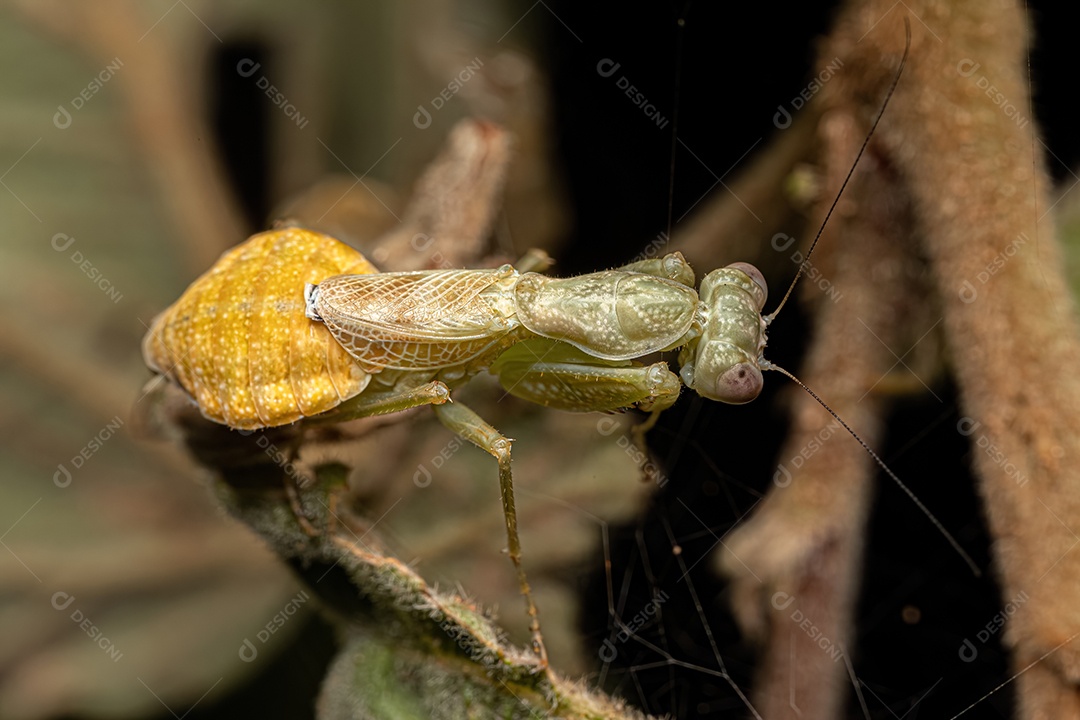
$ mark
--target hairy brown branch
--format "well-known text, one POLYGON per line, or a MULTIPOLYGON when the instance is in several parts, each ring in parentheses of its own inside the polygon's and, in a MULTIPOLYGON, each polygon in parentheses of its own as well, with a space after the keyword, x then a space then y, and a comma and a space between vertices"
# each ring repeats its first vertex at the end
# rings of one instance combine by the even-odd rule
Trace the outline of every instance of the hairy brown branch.
POLYGON ((278 555, 295 569, 343 631, 344 647, 331 670, 320 700, 320 718, 372 717, 459 717, 484 707, 484 714, 501 717, 642 718, 618 701, 599 695, 539 667, 533 653, 505 644, 502 632, 482 609, 459 595, 435 591, 412 569, 383 550, 373 523, 342 502, 348 469, 332 461, 316 466, 312 484, 285 471, 293 465, 277 461, 262 449, 269 445, 286 450, 299 441, 295 425, 245 436, 203 419, 189 403, 175 402, 170 411, 174 423, 183 430, 191 454, 216 472, 218 496, 230 512, 257 532, 278 555), (287 481, 304 484, 301 496, 304 513, 319 531, 315 538, 304 532, 283 490, 287 481))
MULTIPOLYGON (((1074 552, 1080 521, 1077 469, 1080 465, 1080 382, 1075 371, 1080 354, 1073 303, 1066 284, 1055 225, 1043 217, 1050 205, 1043 153, 1031 118, 1027 70, 1028 22, 1021 7, 966 2, 947 6, 924 2, 915 8, 912 76, 897 96, 897 119, 881 139, 906 180, 905 192, 912 198, 943 306, 944 322, 966 416, 959 431, 971 436, 980 485, 995 542, 993 549, 1003 588, 1002 605, 1023 593, 1030 599, 1010 619, 1006 638, 1013 651, 1013 668, 1024 668, 1080 631, 1080 552, 1074 552), (997 102, 984 91, 987 84, 995 86, 1005 102, 997 102), (981 450, 992 443, 1001 456, 981 450)), ((1022 718, 1070 717, 1080 714, 1080 642, 1065 645, 1017 679, 1022 718)), ((876 2, 850 15, 836 41, 861 59, 857 67, 870 67, 879 52, 894 52, 901 34, 900 17, 888 17, 874 33, 879 42, 857 41, 870 21, 885 14, 886 4, 876 2)), ((859 86, 864 89, 880 84, 863 76, 859 86)))
MULTIPOLYGON (((857 244, 879 242, 879 257, 901 249, 909 258, 919 240, 929 263, 963 404, 959 432, 969 436, 994 541, 994 557, 1003 588, 1002 607, 1021 595, 1026 602, 1010 617, 1006 637, 1015 671, 1030 667, 1017 680, 1021 718, 1073 717, 1080 713, 1080 643, 1070 642, 1080 628, 1080 552, 1075 552, 1080 524, 1080 496, 1075 492, 1080 455, 1080 385, 1075 372, 1080 355, 1073 304, 1064 279, 1054 223, 1039 217, 1049 209, 1048 180, 1031 117, 1026 61, 1027 21, 1021 8, 968 2, 944 4, 926 1, 902 7, 884 1, 853 4, 841 18, 821 57, 842 57, 848 71, 826 88, 838 112, 865 125, 874 113, 904 46, 904 16, 908 14, 913 34, 909 66, 873 143, 879 166, 856 200, 863 227, 857 244), (911 221, 889 208, 911 206, 911 221)), ((851 534, 860 524, 866 494, 856 469, 836 467, 810 476, 831 479, 827 486, 800 474, 789 488, 773 493, 752 523, 737 533, 731 549, 772 588, 811 604, 804 614, 840 639, 850 635, 850 573, 859 551, 851 534)), ((769 717, 793 715, 787 695, 793 686, 803 714, 830 718, 838 711, 844 671, 810 663, 813 650, 783 616, 794 604, 772 616, 759 705, 769 717), (802 665, 788 667, 792 642, 802 665)), ((830 332, 828 315, 841 312, 846 302, 822 310, 815 349, 808 378, 873 443, 875 423, 860 406, 849 409, 845 375, 860 363, 862 348, 844 344, 840 326, 830 332), (841 342, 837 356, 820 347, 841 342)), ((748 628, 762 631, 766 597, 744 578, 739 581, 748 588, 738 608, 748 628)), ((910 288, 891 298, 878 294, 858 302, 860 313, 880 314, 870 303, 883 303, 901 319, 910 288)), ((849 295, 857 277, 835 283, 849 295)), ((829 456, 847 443, 830 439, 829 456)), ((869 277, 874 265, 864 256, 862 272, 869 277)), ((728 571, 740 574, 729 558, 728 571)))

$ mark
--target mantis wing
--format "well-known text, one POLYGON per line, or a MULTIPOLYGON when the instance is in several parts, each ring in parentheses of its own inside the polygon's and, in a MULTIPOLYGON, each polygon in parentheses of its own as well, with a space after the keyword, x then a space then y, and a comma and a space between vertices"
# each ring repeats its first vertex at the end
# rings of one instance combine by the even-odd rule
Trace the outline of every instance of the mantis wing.
POLYGON ((447 368, 467 362, 496 346, 512 330, 518 326, 510 293, 519 276, 511 267, 505 266, 495 270, 451 270, 335 276, 306 289, 308 316, 323 321, 335 338, 366 371, 376 372, 382 369, 423 370, 447 368))

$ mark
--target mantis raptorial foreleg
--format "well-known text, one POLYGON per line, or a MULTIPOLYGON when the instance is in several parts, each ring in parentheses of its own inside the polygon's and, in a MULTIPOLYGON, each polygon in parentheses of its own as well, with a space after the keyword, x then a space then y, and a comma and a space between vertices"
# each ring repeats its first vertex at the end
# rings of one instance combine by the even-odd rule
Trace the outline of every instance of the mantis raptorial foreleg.
POLYGON ((521 593, 525 600, 533 639, 533 650, 546 667, 547 657, 540 629, 539 614, 534 602, 521 560, 521 549, 517 526, 517 521, 511 469, 511 440, 505 437, 473 411, 461 403, 457 402, 435 406, 436 413, 442 423, 453 432, 495 457, 498 462, 500 490, 506 524, 509 556, 515 568, 521 593))
POLYGON ((499 379, 506 391, 515 396, 541 405, 574 412, 610 412, 630 407, 657 411, 669 408, 677 399, 682 386, 678 376, 670 371, 666 363, 660 362, 646 366, 629 361, 608 361, 595 358, 572 346, 545 338, 535 338, 518 343, 501 355, 490 369, 499 379))
MULTIPOLYGON (((595 411, 608 412, 632 407, 651 412, 645 421, 634 426, 633 433, 637 447, 645 448, 644 435, 656 422, 661 412, 672 406, 679 396, 681 382, 665 363, 642 366, 636 363, 601 360, 572 346, 549 339, 537 338, 519 343, 503 354, 490 369, 509 393, 528 401, 563 410, 581 412, 595 411)), ((674 281, 691 288, 695 287, 695 272, 682 255, 676 252, 662 257, 630 262, 614 270, 639 273, 674 281)))

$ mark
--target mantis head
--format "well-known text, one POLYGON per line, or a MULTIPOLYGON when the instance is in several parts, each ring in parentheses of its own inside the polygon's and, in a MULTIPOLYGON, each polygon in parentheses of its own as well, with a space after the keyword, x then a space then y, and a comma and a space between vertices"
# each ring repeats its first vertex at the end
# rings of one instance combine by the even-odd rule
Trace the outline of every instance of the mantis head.
POLYGON ((709 399, 730 404, 745 404, 757 397, 763 386, 760 359, 766 343, 765 324, 761 312, 767 297, 767 285, 761 273, 751 265, 739 262, 713 271, 702 280, 700 291, 699 319, 701 334, 688 342, 680 353, 681 376, 684 384, 709 399))

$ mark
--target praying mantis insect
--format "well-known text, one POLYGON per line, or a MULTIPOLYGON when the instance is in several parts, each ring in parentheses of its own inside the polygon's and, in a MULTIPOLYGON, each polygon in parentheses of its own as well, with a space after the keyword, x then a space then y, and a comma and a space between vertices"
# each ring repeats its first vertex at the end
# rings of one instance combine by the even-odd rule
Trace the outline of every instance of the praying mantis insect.
MULTIPOLYGON (((312 417, 339 420, 389 413, 430 404, 447 427, 497 457, 510 553, 528 609, 537 655, 546 658, 537 615, 521 564, 510 465, 510 442, 461 403, 449 404, 450 391, 486 368, 494 371, 512 394, 564 409, 609 411, 630 407, 659 412, 676 402, 682 382, 662 361, 644 367, 631 358, 681 346, 698 347, 705 323, 689 265, 677 254, 612 270, 559 280, 505 266, 492 270, 441 270, 406 273, 379 273, 361 254, 328 236, 296 227, 257 234, 225 255, 152 323, 142 345, 146 365, 185 388, 208 419, 245 431, 273 427, 312 417)), ((764 301, 764 288, 724 270, 712 274, 744 283, 745 302, 764 301)), ((732 386, 735 401, 745 400, 747 369, 732 386)), ((751 325, 761 325, 759 308, 744 313, 751 325)), ((739 352, 748 363, 761 337, 739 352)), ((723 392, 714 380, 705 392, 723 392)), ((683 378, 694 378, 690 364, 683 378)))
MULTIPOLYGON (((497 458, 510 557, 529 613, 534 652, 547 663, 538 617, 521 561, 511 470, 510 441, 462 403, 450 402, 450 392, 484 370, 496 375, 508 394, 563 410, 609 412, 634 408, 658 414, 675 403, 684 385, 707 399, 736 404, 752 401, 763 387, 762 369, 786 373, 821 403, 821 399, 790 374, 765 359, 766 329, 789 297, 818 241, 816 237, 799 272, 777 309, 762 317, 768 289, 761 273, 748 263, 735 263, 707 274, 696 291, 694 271, 678 253, 609 270, 559 279, 507 265, 494 269, 381 273, 358 252, 328 236, 296 227, 257 234, 226 254, 153 322, 142 346, 147 366, 183 387, 208 419, 241 430, 270 428, 306 419, 337 421, 432 405, 442 424, 497 458), (663 362, 641 364, 640 357, 680 348, 678 376, 663 362)), ((937 520, 848 425, 837 419, 918 505, 970 565, 970 558, 937 520)))

